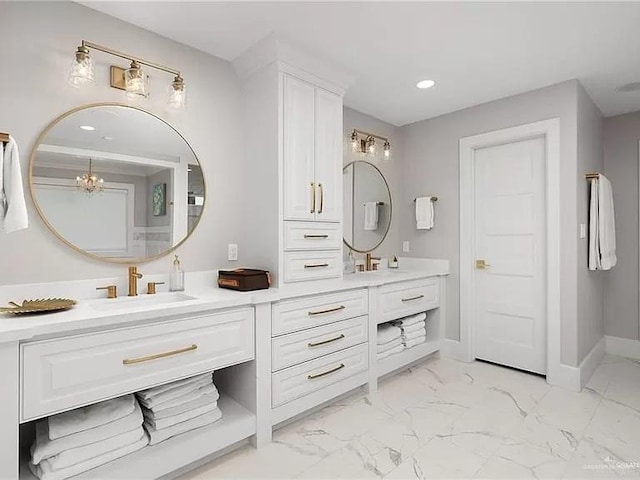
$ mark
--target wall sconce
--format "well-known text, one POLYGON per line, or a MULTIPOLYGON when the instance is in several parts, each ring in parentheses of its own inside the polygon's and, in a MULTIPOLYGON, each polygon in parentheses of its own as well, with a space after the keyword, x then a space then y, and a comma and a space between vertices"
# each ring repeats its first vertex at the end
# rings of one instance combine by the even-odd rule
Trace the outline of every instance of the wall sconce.
POLYGON ((351 136, 351 142, 352 150, 355 152, 374 155, 376 151, 376 139, 383 141, 383 150, 385 159, 389 159, 391 154, 391 145, 388 139, 384 137, 371 133, 356 129, 353 129, 351 136))
POLYGON ((173 108, 186 109, 186 86, 180 72, 174 69, 157 64, 99 45, 83 40, 81 45, 77 49, 69 76, 69 83, 76 88, 87 83, 91 83, 95 81, 94 63, 90 54, 90 50, 95 50, 130 61, 130 67, 126 69, 111 65, 111 80, 110 85, 114 88, 125 90, 128 98, 149 97, 149 78, 143 70, 142 65, 175 75, 173 82, 168 86, 168 104, 173 108))

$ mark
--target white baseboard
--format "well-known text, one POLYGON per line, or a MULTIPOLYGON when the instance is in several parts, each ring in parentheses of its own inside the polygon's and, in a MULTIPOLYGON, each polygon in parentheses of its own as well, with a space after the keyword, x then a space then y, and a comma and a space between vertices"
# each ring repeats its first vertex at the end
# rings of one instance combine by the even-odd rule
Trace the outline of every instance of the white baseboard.
POLYGON ((606 336, 606 353, 608 354, 627 357, 635 359, 640 359, 640 341, 618 337, 606 336))
POLYGON ((546 377, 548 384, 559 387, 578 392, 582 389, 580 368, 563 364, 559 364, 554 367, 549 366, 546 377))
POLYGON ((442 343, 441 350, 441 355, 445 357, 464 362, 471 362, 473 359, 468 358, 468 349, 459 341, 444 338, 442 343))
POLYGON ((606 352, 606 341, 605 337, 602 337, 599 342, 595 345, 586 357, 584 358, 579 367, 580 373, 580 384, 582 388, 586 385, 598 366, 601 362, 606 352))

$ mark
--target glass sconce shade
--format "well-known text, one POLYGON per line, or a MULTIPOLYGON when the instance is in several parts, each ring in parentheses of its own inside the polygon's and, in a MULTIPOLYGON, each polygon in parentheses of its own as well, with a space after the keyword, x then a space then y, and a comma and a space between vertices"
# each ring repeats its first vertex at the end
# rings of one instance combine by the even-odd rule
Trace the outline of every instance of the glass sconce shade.
POLYGON ((75 54, 75 58, 72 64, 68 80, 71 85, 75 87, 94 82, 95 78, 94 64, 87 47, 83 46, 79 46, 75 54))
POLYGON ((168 89, 168 96, 167 100, 168 104, 171 108, 180 109, 186 109, 186 86, 181 76, 177 75, 172 83, 168 89))
POLYGON ((367 153, 374 154, 376 153, 375 139, 373 136, 369 136, 366 141, 367 153))
POLYGON ((147 77, 145 73, 136 61, 132 61, 129 69, 125 70, 125 89, 129 98, 133 99, 139 97, 147 98, 149 94, 148 88, 147 77))
POLYGON ((384 146, 384 155, 385 159, 389 159, 390 157, 391 151, 391 147, 389 142, 387 141, 385 141, 384 146))

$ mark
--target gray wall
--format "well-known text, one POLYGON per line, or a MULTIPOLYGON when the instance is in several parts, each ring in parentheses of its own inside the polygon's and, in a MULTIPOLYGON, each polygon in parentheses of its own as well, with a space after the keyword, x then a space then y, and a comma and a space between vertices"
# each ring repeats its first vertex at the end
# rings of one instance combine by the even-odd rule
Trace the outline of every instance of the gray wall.
POLYGON ((606 118, 604 122, 604 172, 611 182, 614 194, 615 208, 617 256, 618 262, 615 268, 603 274, 605 278, 605 331, 608 335, 640 341, 638 302, 638 218, 638 163, 639 159, 638 144, 640 140, 640 112, 627 114, 606 118))
MULTIPOLYGON (((603 118, 601 113, 582 86, 579 83, 577 101, 577 150, 578 170, 577 174, 578 214, 579 223, 589 226, 589 183, 585 179, 584 174, 591 172, 604 172, 603 143, 603 118)), ((604 334, 604 282, 606 272, 598 271, 588 271, 588 235, 587 239, 578 239, 578 257, 577 270, 578 292, 578 359, 578 363, 587 355, 604 334)))
MULTIPOLYGON (((379 168, 387 181, 391 194, 393 209, 391 224, 388 235, 381 245, 375 250, 374 255, 386 258, 401 254, 399 238, 400 230, 400 220, 397 207, 401 197, 402 154, 399 136, 399 128, 387 123, 347 107, 345 107, 343 120, 345 141, 344 152, 344 164, 357 159, 369 161, 379 168), (373 160, 367 156, 363 156, 359 154, 352 154, 349 150, 350 145, 349 141, 351 133, 354 128, 379 135, 389 139, 392 154, 390 160, 373 160)), ((378 148, 382 148, 382 145, 378 143, 378 148)), ((362 254, 356 254, 359 258, 362 254)))
MULTIPOLYGON (((3 66, 0 70, 0 129, 13 135, 19 146, 24 179, 27 185, 29 155, 39 134, 57 116, 83 104, 105 102, 131 103, 159 115, 177 128, 191 144, 202 165, 207 184, 207 202, 202 220, 192 236, 178 251, 186 270, 202 270, 229 267, 226 257, 226 243, 239 243, 242 217, 229 208, 228 198, 240 198, 235 193, 242 187, 241 156, 238 146, 242 145, 241 102, 237 77, 229 63, 72 2, 3 2, 2 7, 2 36, 17 48, 5 48, 3 54, 3 66), (165 90, 172 77, 151 69, 151 95, 149 99, 129 102, 123 92, 108 86, 108 70, 110 63, 126 66, 125 62, 98 52, 93 54, 96 65, 96 84, 78 90, 68 85, 67 77, 76 47, 84 39, 95 42, 181 70, 189 89, 188 109, 184 112, 172 112, 165 105, 165 90), (9 65, 20 66, 19 74, 9 65)), ((0 236, 0 251, 11 252, 0 259, 0 284, 41 282, 106 277, 124 274, 123 267, 92 260, 77 253, 63 244, 48 231, 28 198, 31 227, 27 230, 0 236), (32 262, 33 258, 44 258, 47 262, 32 262)), ((161 273, 171 270, 171 258, 167 257, 142 266, 142 273, 161 273)), ((244 249, 240 243, 241 261, 244 249)))
POLYGON ((401 240, 411 241, 411 256, 445 258, 450 259, 452 273, 448 280, 446 338, 459 339, 459 174, 458 162, 460 138, 555 117, 560 117, 561 148, 561 272, 562 362, 569 365, 579 364, 577 341, 578 336, 577 315, 578 292, 577 277, 577 183, 577 101, 579 85, 577 81, 569 81, 560 84, 495 101, 402 127, 400 133, 402 146, 403 186, 396 195, 395 210, 400 220, 401 236, 394 249, 399 249, 401 240), (417 231, 414 224, 413 198, 429 193, 437 195, 439 200, 436 206, 436 225, 432 231, 417 231))

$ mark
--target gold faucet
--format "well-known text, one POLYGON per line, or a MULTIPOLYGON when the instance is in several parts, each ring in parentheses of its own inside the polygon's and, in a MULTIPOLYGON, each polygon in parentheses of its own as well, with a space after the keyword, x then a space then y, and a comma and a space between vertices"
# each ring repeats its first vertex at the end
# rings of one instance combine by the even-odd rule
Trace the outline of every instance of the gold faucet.
POLYGON ((144 276, 140 273, 138 273, 136 266, 132 266, 128 268, 128 277, 129 281, 128 296, 137 296, 138 294, 137 289, 138 291, 138 279, 140 279, 144 276))
POLYGON ((380 260, 380 257, 373 257, 370 253, 366 253, 365 260, 365 267, 366 271, 370 271, 374 270, 374 267, 373 260, 380 260))

